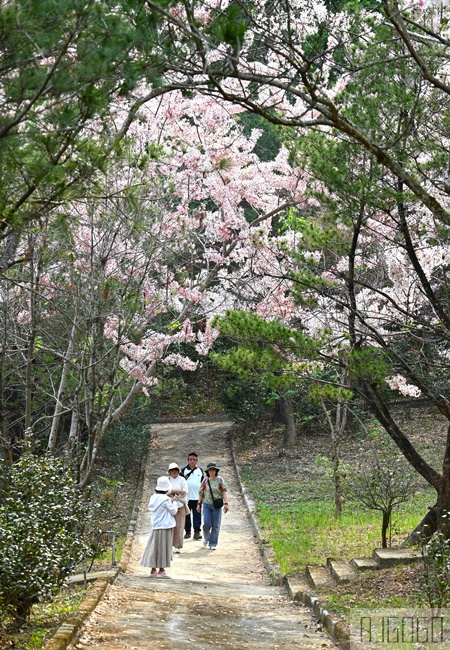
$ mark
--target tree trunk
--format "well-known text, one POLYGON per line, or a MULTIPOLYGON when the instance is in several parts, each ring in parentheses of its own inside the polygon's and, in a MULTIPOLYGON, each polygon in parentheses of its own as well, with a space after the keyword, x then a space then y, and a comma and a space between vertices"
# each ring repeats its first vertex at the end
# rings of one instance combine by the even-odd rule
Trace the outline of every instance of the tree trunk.
POLYGON ((343 504, 342 491, 342 487, 340 469, 340 460, 338 456, 332 458, 333 468, 334 494, 335 508, 336 516, 339 518, 342 514, 343 504))
POLYGON ((361 382, 362 394, 372 412, 399 448, 407 460, 422 477, 439 493, 441 490, 441 485, 442 475, 426 462, 413 446, 408 438, 403 432, 394 420, 386 403, 381 396, 376 386, 361 382))
POLYGON ((428 540, 438 529, 437 504, 430 508, 429 511, 418 525, 408 536, 406 540, 402 543, 402 547, 417 545, 419 545, 428 540))
MULTIPOLYGON (((13 455, 11 443, 6 436, 6 424, 5 385, 4 377, 5 373, 4 367, 5 359, 5 344, 0 344, 0 442, 1 456, 6 463, 7 467, 11 467, 13 463, 13 455)), ((2 309, 4 319, 2 322, 2 337, 4 342, 6 342, 6 317, 2 309)))
POLYGON ((423 476, 436 491, 438 495, 436 506, 432 509, 434 515, 429 512, 404 543, 404 545, 411 544, 413 539, 421 539, 429 537, 437 530, 441 530, 446 538, 450 539, 450 499, 450 424, 448 427, 446 445, 442 469, 442 473, 437 472, 434 468, 429 465, 415 449, 393 419, 388 407, 380 395, 376 387, 372 386, 370 391, 366 385, 365 397, 373 412, 391 437, 400 449, 405 457, 421 476, 423 476))
POLYGON ((440 488, 437 503, 437 515, 439 528, 443 533, 446 539, 450 539, 450 427, 449 425, 447 432, 446 448, 445 449, 440 488))
POLYGON ((55 406, 51 429, 48 442, 47 451, 52 454, 56 451, 60 420, 64 409, 63 402, 64 394, 66 390, 69 372, 69 369, 74 348, 74 343, 78 327, 77 318, 75 317, 73 324, 71 333, 64 360, 55 406))
MULTIPOLYGON (((331 455, 334 489, 335 511, 337 517, 341 517, 343 508, 342 485, 340 467, 340 447, 346 428, 348 413, 348 404, 344 401, 338 401, 334 421, 334 423, 324 401, 322 399, 321 405, 329 425, 331 438, 331 455)), ((347 374, 344 370, 341 377, 341 384, 345 385, 347 374)))
POLYGON ((28 343, 26 357, 25 380, 25 406, 24 429, 26 431, 32 427, 33 382, 33 367, 35 355, 35 350, 37 327, 37 314, 38 304, 37 295, 40 275, 39 270, 39 262, 35 262, 33 254, 32 253, 30 263, 30 273, 32 290, 30 296, 30 331, 28 339, 28 343))
POLYGON ((388 530, 391 518, 392 511, 390 509, 389 511, 383 512, 382 523, 382 529, 381 533, 382 539, 382 548, 387 548, 387 530, 388 530))
POLYGON ((282 423, 284 426, 284 434, 283 445, 285 449, 291 449, 295 446, 297 439, 297 428, 293 409, 292 396, 288 393, 280 392, 275 408, 274 421, 282 423))

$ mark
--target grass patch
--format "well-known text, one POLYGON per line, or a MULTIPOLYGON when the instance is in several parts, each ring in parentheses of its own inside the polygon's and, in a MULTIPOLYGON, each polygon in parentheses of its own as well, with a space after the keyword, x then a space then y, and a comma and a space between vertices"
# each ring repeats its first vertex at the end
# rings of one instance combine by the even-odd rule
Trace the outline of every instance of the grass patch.
POLYGON ((86 595, 86 589, 73 585, 61 591, 52 603, 36 604, 32 609, 30 619, 19 630, 11 628, 11 621, 5 620, 0 628, 0 648, 15 648, 15 650, 39 650, 57 629, 61 625, 76 611, 86 595))
MULTIPOLYGON (((261 531, 271 559, 277 562, 283 573, 304 575, 306 565, 325 565, 328 558, 349 561, 354 558, 371 557, 374 549, 381 546, 382 513, 364 508, 345 488, 359 469, 370 471, 371 467, 364 436, 347 438, 341 448, 341 466, 344 492, 349 500, 344 503, 343 514, 339 519, 335 516, 334 493, 329 461, 330 447, 329 434, 318 429, 313 433, 299 437, 297 446, 289 450, 283 449, 280 436, 269 423, 261 427, 257 438, 250 440, 237 431, 235 450, 243 481, 252 495, 261 531)), ((348 583, 336 585, 330 583, 325 589, 314 588, 314 593, 335 616, 348 622, 350 610, 359 607, 376 609, 384 607, 397 608, 412 606, 429 607, 424 581, 424 569, 422 561, 414 564, 373 571, 364 571, 348 583)), ((435 491, 418 475, 414 487, 415 492, 403 505, 393 508, 390 537, 392 547, 399 547, 416 527, 436 500, 435 491)), ((415 444, 432 463, 436 463, 436 449, 439 444, 444 450, 447 433, 447 423, 435 413, 416 410, 401 422, 415 444)), ((398 452, 385 436, 387 444, 398 457, 398 452)))
MULTIPOLYGON (((276 559, 283 572, 290 574, 301 573, 308 564, 325 564, 328 558, 350 560, 354 558, 371 556, 374 549, 381 546, 381 513, 364 509, 358 502, 346 502, 341 518, 336 518, 333 498, 326 486, 326 480, 308 481, 299 480, 281 484, 274 476, 270 481, 265 477, 262 485, 260 474, 247 467, 242 472, 244 481, 251 491, 263 536, 272 548, 276 559)), ((406 503, 394 510, 391 531, 393 547, 400 545, 421 519, 432 501, 434 494, 431 489, 423 489, 415 495, 414 500, 406 503)))

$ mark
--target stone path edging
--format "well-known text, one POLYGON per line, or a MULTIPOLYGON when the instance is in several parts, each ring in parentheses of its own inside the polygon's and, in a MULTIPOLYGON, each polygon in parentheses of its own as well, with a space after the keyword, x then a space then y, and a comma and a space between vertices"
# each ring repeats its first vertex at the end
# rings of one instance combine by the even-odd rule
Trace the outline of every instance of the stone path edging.
MULTIPOLYGON (((273 584, 278 586, 285 585, 291 599, 300 602, 311 608, 315 616, 325 628, 332 639, 345 650, 349 649, 349 633, 344 623, 334 620, 319 599, 309 592, 303 583, 298 583, 286 574, 282 572, 280 567, 270 555, 264 543, 256 517, 254 505, 243 484, 239 467, 236 461, 233 436, 228 436, 231 460, 238 483, 263 560, 267 573, 273 584)), ((141 461, 140 471, 133 509, 128 528, 127 538, 122 555, 121 562, 112 576, 97 579, 74 616, 69 617, 67 621, 58 628, 56 632, 43 648, 43 650, 66 650, 75 639, 82 625, 92 613, 100 601, 109 585, 114 582, 118 575, 126 570, 130 557, 135 529, 144 485, 145 471, 151 440, 150 436, 146 453, 141 461)))
POLYGON ((42 650, 66 650, 76 638, 81 627, 94 610, 100 601, 109 585, 114 582, 118 575, 125 572, 130 558, 135 529, 138 517, 140 504, 144 486, 145 472, 151 441, 151 435, 148 441, 147 448, 141 460, 138 482, 136 488, 133 508, 128 527, 126 540, 119 565, 113 572, 111 576, 98 578, 87 594, 76 613, 68 618, 66 622, 59 627, 56 632, 44 646, 42 650))
POLYGON ((254 505, 243 484, 239 467, 236 460, 233 436, 229 434, 229 443, 232 463, 245 506, 249 514, 251 524, 259 546, 268 575, 275 585, 285 585, 291 599, 301 603, 311 608, 315 616, 325 628, 333 641, 337 643, 345 650, 351 647, 348 626, 341 621, 335 620, 326 608, 326 604, 321 602, 318 598, 308 591, 307 582, 298 581, 281 571, 280 566, 271 558, 263 541, 262 535, 256 518, 254 505))
POLYGON ((120 572, 120 568, 118 568, 114 577, 108 578, 98 578, 83 601, 76 614, 72 616, 63 624, 58 628, 55 634, 47 643, 44 647, 44 650, 65 650, 76 639, 78 632, 85 621, 91 614, 100 601, 108 586, 120 572))
POLYGON ((242 480, 240 470, 237 463, 235 453, 233 435, 228 435, 232 465, 238 481, 239 489, 242 495, 245 506, 248 512, 253 531, 258 543, 267 573, 273 584, 280 586, 285 584, 286 575, 282 573, 280 566, 270 557, 267 549, 263 541, 263 538, 256 518, 254 505, 245 488, 242 480))

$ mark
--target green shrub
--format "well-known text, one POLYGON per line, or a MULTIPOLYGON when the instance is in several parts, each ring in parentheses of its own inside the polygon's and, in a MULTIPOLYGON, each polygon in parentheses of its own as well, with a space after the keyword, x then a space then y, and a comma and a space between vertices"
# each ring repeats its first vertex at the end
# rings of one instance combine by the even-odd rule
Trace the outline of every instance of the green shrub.
POLYGON ((119 421, 106 434, 99 447, 99 463, 105 469, 106 465, 121 475, 134 475, 148 444, 149 434, 148 424, 152 419, 147 399, 138 399, 119 421))
POLYGON ((266 388, 259 382, 256 381, 236 380, 230 381, 229 385, 224 389, 220 397, 223 406, 235 422, 243 422, 251 424, 256 422, 262 418, 268 409, 268 401, 271 395, 271 391, 266 388))
POLYGON ((82 529, 88 517, 88 507, 78 488, 70 470, 60 459, 49 457, 36 457, 28 448, 19 460, 5 473, 0 490, 0 617, 10 616, 18 623, 28 619, 32 605, 39 602, 51 601, 56 595, 75 565, 81 560, 85 551, 82 529))
POLYGON ((446 539, 442 532, 437 531, 426 544, 422 546, 422 555, 424 563, 424 567, 421 580, 428 603, 431 608, 438 608, 447 607, 450 603, 450 540, 446 539))
POLYGON ((148 444, 149 434, 148 427, 136 426, 125 421, 120 421, 110 430, 102 441, 99 451, 99 458, 101 462, 126 475, 133 473, 138 466, 148 444))

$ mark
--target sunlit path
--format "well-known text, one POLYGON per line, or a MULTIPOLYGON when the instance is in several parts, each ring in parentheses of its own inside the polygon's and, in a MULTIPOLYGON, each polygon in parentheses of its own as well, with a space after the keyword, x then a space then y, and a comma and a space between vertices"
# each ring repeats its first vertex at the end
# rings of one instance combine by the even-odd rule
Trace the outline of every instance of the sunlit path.
POLYGON ((336 648, 324 633, 316 631, 316 624, 308 609, 289 601, 282 590, 271 585, 264 568, 243 503, 240 498, 226 446, 227 423, 161 424, 153 429, 152 449, 146 473, 145 487, 132 555, 127 571, 112 586, 84 629, 77 647, 122 648, 226 648, 336 648), (229 488, 230 512, 223 516, 218 548, 213 552, 203 547, 201 541, 186 540, 181 554, 175 556, 169 571, 172 580, 149 579, 149 570, 140 566, 138 562, 149 535, 151 520, 146 506, 158 476, 166 473, 169 462, 176 461, 181 466, 190 450, 199 453, 199 465, 204 466, 210 461, 217 462, 229 488))

